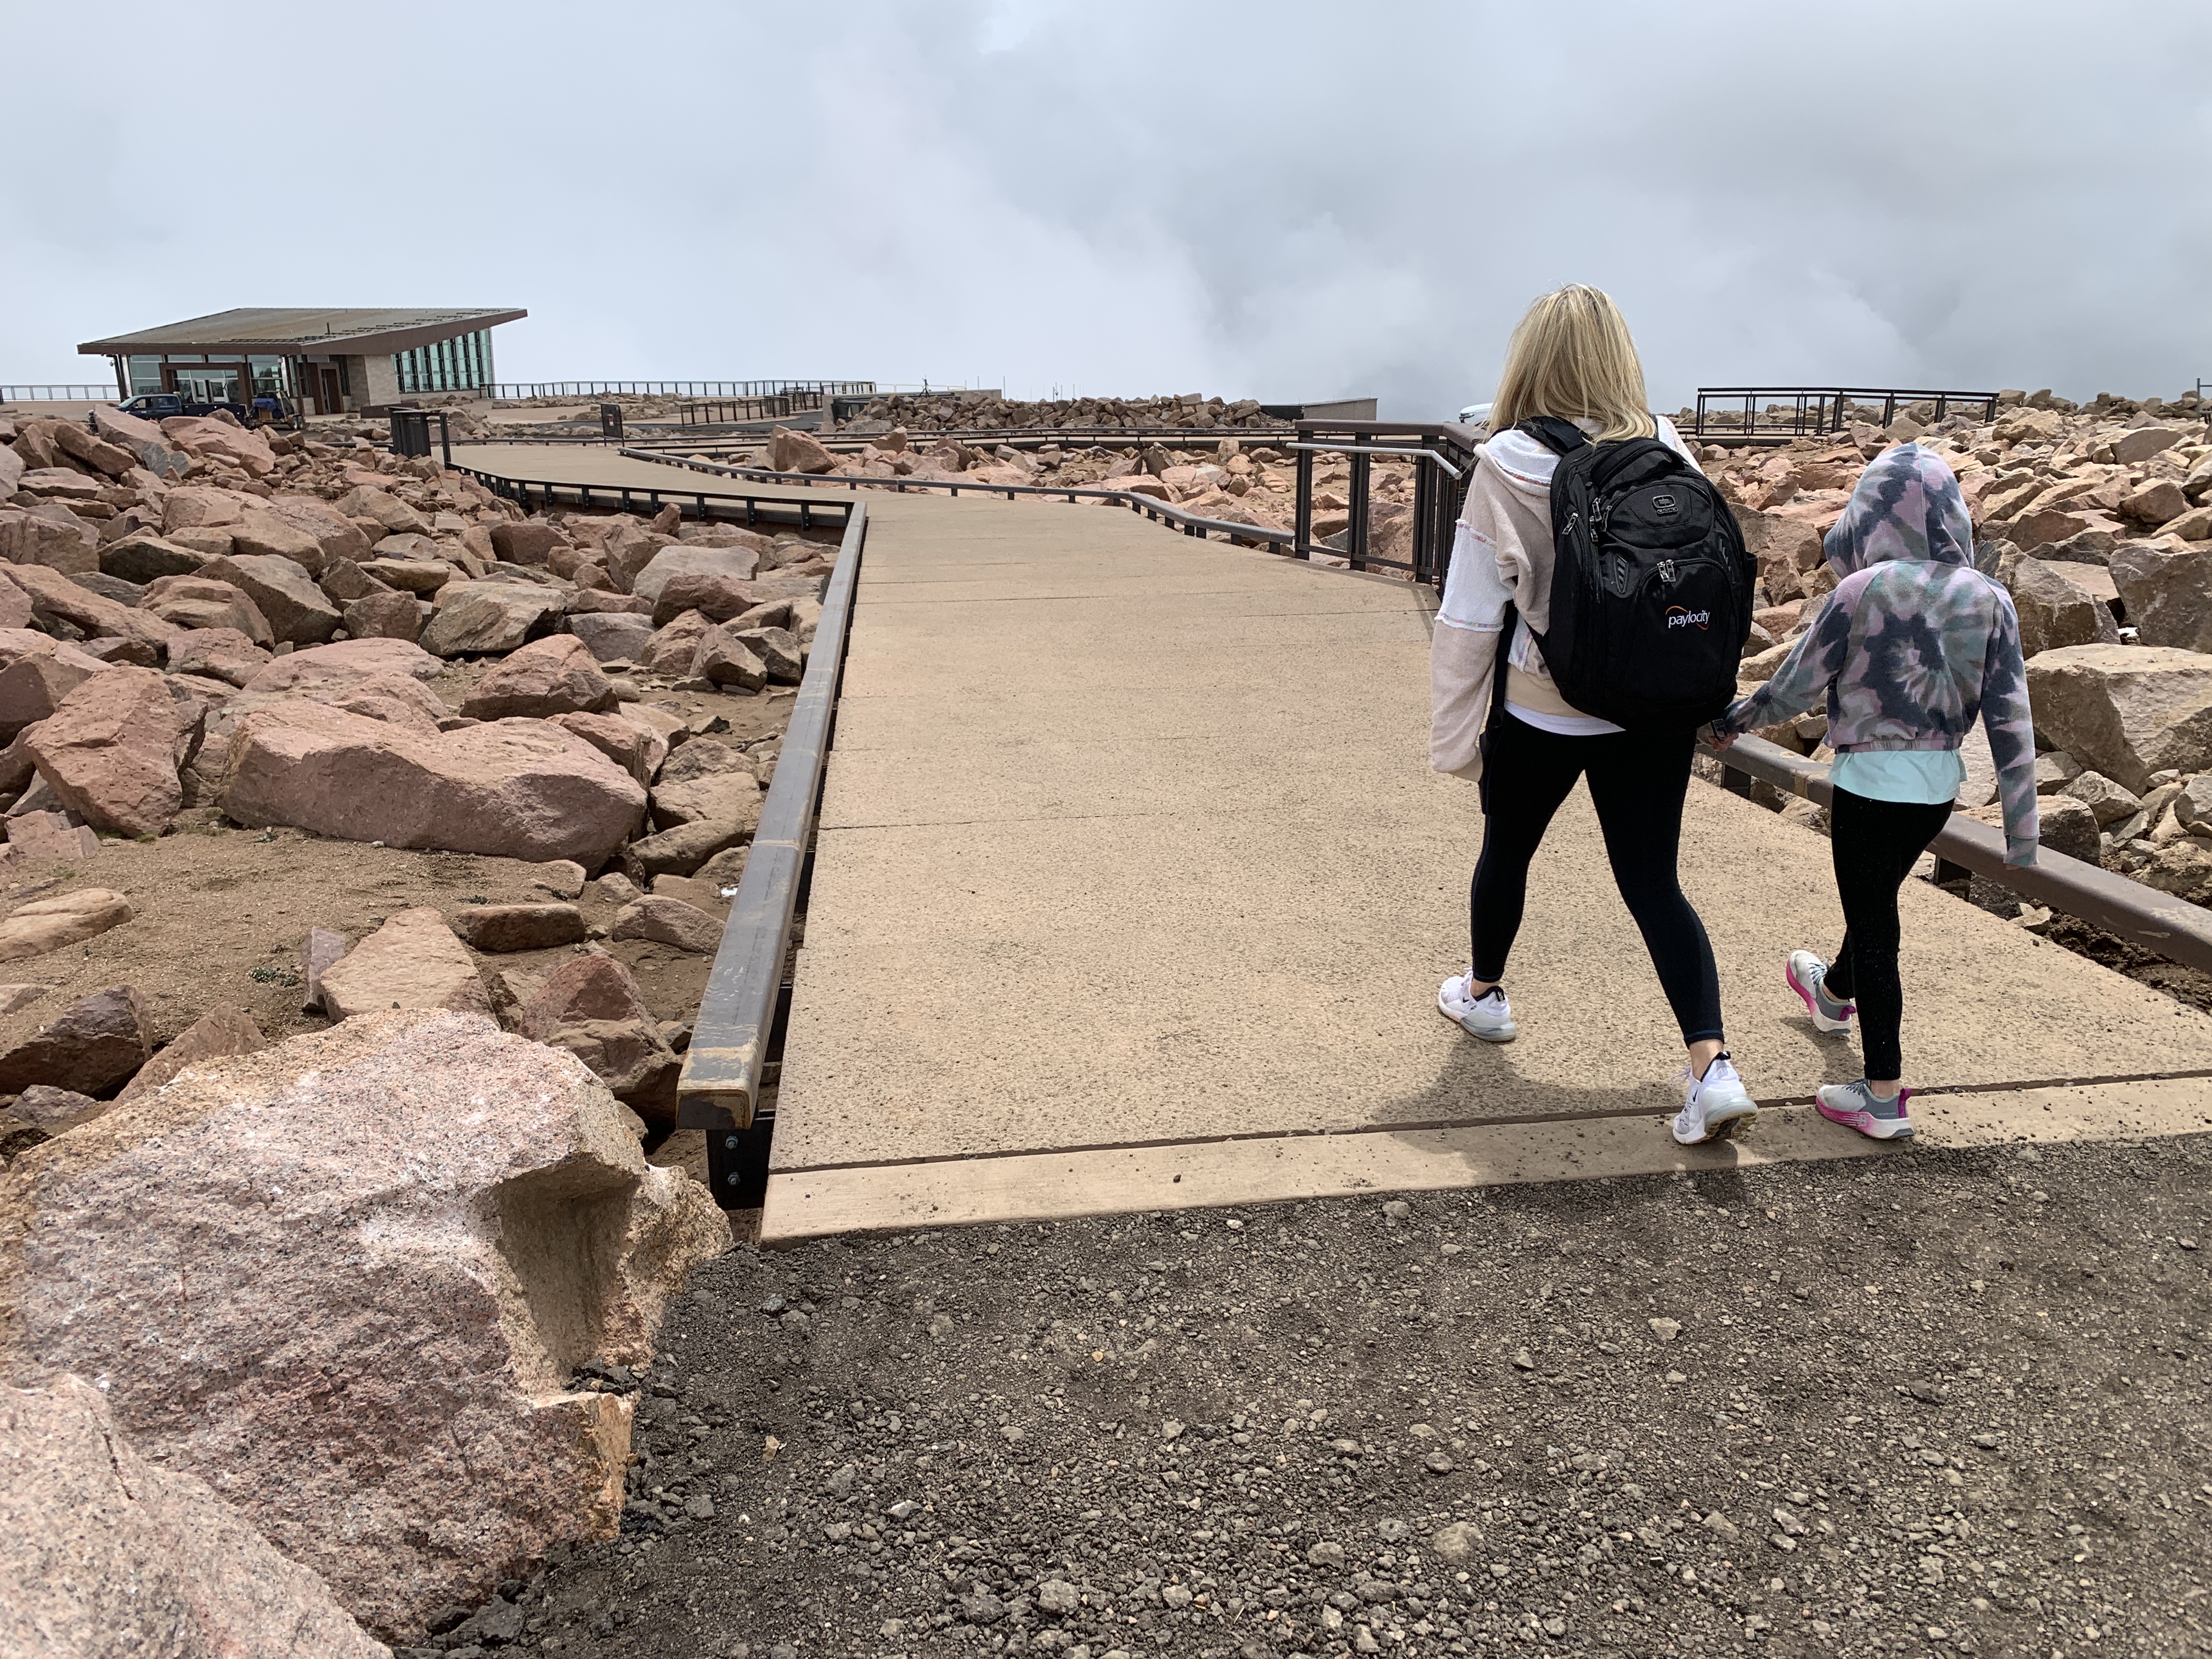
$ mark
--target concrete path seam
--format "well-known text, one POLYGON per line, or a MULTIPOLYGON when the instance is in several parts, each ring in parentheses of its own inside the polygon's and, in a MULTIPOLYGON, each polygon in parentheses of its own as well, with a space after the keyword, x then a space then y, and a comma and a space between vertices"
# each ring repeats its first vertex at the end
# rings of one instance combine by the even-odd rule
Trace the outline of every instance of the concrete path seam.
MULTIPOLYGON (((1044 1156, 1230 1145, 1253 1142, 1316 1139, 1666 1117, 1665 1106, 1613 1108, 1595 1110, 1419 1120, 1346 1127, 1186 1136, 929 1155, 912 1158, 823 1163, 777 1170, 776 1174, 792 1176, 988 1162, 1044 1156)), ((2196 1070, 1916 1087, 1915 1096, 1965 1096, 2212 1079, 2212 1068, 2196 1070)), ((1759 1100, 1761 1109, 1803 1109, 1814 1104, 1810 1095, 1759 1100)))

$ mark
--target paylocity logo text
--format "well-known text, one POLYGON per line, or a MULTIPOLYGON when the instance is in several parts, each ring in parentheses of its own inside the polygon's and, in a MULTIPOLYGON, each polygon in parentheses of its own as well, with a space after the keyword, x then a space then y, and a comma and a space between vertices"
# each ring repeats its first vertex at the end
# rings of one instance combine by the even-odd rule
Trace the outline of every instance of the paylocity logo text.
POLYGON ((1680 606, 1669 607, 1666 614, 1666 626, 1670 629, 1694 626, 1703 631, 1709 628, 1711 614, 1710 611, 1690 611, 1680 606))

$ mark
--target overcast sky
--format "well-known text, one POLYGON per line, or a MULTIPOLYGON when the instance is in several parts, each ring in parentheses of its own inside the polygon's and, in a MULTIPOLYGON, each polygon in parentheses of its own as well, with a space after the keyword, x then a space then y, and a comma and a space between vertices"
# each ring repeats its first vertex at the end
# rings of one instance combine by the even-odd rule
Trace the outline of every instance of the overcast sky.
POLYGON ((1018 395, 1201 392, 1278 401, 1378 394, 1386 417, 1435 417, 1488 395, 1510 325, 1533 295, 1569 280, 1607 287, 1627 311, 1662 409, 1705 385, 1815 383, 2173 394, 2212 369, 2212 4, 2140 3, 1477 4, 933 0, 928 4, 394 3, 362 6, 0 0, 0 37, 10 41, 9 164, 0 169, 0 381, 99 379, 77 342, 242 305, 524 306, 532 315, 495 336, 501 379, 842 377, 1001 386, 1018 395))

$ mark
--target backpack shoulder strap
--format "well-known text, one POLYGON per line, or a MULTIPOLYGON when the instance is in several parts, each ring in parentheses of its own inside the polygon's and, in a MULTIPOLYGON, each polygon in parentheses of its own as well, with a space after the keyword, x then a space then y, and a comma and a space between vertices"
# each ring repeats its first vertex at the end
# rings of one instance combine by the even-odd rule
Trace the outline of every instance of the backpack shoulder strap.
POLYGON ((1555 416, 1536 416, 1519 422, 1512 428, 1530 435, 1555 453, 1564 458, 1589 443, 1585 434, 1571 422, 1555 416))

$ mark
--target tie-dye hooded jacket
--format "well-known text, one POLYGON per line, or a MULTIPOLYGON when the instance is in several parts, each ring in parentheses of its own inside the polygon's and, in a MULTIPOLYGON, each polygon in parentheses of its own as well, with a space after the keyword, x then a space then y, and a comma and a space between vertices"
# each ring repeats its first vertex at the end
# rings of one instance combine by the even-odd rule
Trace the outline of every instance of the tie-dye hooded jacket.
POLYGON ((1910 442, 1883 453, 1867 467, 1844 513, 1823 541, 1827 561, 1842 580, 1774 677, 1714 722, 1717 732, 1739 733, 1788 720, 1826 691, 1829 744, 1838 750, 1958 750, 1978 716, 1984 721, 1998 773, 2010 865, 2033 865, 2038 833, 2033 733, 2017 617, 2008 592, 1974 568, 1970 516, 1954 477, 1941 458, 1910 442))

